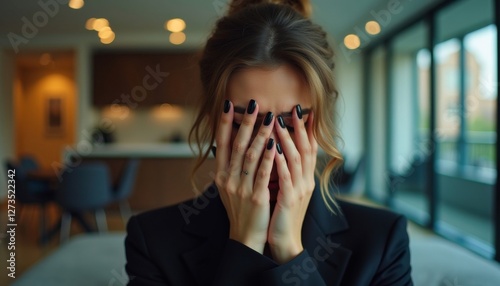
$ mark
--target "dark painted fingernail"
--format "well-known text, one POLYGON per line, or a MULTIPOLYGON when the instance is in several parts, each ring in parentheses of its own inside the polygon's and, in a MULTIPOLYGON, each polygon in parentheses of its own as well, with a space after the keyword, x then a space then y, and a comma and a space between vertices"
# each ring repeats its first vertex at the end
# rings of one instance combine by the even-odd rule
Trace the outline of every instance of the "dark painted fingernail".
POLYGON ((282 144, 278 143, 276 145, 277 152, 280 154, 282 154, 282 150, 281 145, 282 144))
POLYGON ((300 104, 298 105, 296 105, 296 112, 299 119, 302 119, 303 116, 302 111, 300 104))
POLYGON ((273 114, 272 112, 268 112, 266 115, 266 116, 264 120, 264 124, 265 126, 269 126, 273 118, 273 114))
POLYGON ((252 114, 255 110, 256 106, 256 101, 252 99, 249 103, 247 108, 247 112, 248 114, 252 114))
POLYGON ((224 103, 224 113, 228 113, 230 108, 230 102, 229 100, 225 100, 224 103))
POLYGON ((277 118, 279 125, 283 128, 285 128, 285 124, 282 116, 280 114, 277 118))
POLYGON ((217 147, 213 146, 211 148, 212 153, 215 158, 216 155, 216 148, 217 147))
POLYGON ((274 144, 274 139, 272 138, 270 138, 267 145, 267 150, 271 150, 274 144))

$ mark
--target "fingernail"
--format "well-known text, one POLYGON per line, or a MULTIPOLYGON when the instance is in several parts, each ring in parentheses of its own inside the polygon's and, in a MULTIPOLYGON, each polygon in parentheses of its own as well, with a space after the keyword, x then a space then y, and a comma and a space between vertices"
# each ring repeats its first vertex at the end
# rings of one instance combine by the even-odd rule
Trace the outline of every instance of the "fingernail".
POLYGON ((281 145, 282 144, 278 143, 276 145, 277 152, 280 154, 282 154, 282 150, 281 145))
POLYGON ((216 148, 217 147, 213 146, 211 148, 212 153, 215 158, 216 155, 216 148))
POLYGON ((274 139, 272 138, 270 138, 267 145, 267 150, 271 150, 272 148, 274 143, 274 139))
POLYGON ((283 128, 285 128, 285 124, 282 116, 280 115, 277 117, 279 125, 283 128))
POLYGON ((299 119, 302 119, 303 116, 302 111, 300 104, 298 105, 296 105, 296 112, 299 119))
POLYGON ((269 126, 273 118, 273 114, 272 112, 268 112, 266 115, 266 116, 264 120, 264 124, 265 126, 269 126))
POLYGON ((248 114, 252 114, 255 110, 256 106, 256 101, 252 99, 249 103, 247 108, 247 112, 248 114))
POLYGON ((230 108, 230 102, 229 100, 225 100, 224 103, 224 113, 228 113, 230 108))

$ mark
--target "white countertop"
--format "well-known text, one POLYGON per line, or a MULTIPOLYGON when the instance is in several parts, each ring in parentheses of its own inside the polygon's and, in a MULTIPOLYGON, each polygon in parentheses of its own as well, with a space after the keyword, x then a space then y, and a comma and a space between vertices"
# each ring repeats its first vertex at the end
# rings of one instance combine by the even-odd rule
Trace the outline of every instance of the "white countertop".
POLYGON ((141 158, 194 158, 196 155, 190 148, 188 143, 146 143, 128 144, 113 143, 109 144, 95 145, 89 154, 80 154, 84 157, 114 158, 140 157, 141 158))

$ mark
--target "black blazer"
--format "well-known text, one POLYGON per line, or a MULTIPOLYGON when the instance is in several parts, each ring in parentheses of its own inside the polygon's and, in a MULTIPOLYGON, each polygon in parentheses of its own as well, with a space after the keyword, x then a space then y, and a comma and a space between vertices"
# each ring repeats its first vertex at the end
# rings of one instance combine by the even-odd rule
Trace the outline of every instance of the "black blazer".
POLYGON ((218 195, 217 189, 213 184, 197 199, 172 206, 146 212, 131 218, 128 223, 125 243, 127 260, 126 269, 129 276, 129 285, 158 285, 183 286, 210 285, 219 286, 260 285, 308 285, 312 286, 337 285, 412 285, 410 261, 409 240, 406 230, 406 220, 403 216, 384 210, 366 207, 338 200, 343 215, 334 215, 326 208, 318 188, 314 192, 303 224, 302 237, 304 251, 288 263, 279 265, 269 258, 236 241, 228 239, 229 223, 225 209, 218 195))

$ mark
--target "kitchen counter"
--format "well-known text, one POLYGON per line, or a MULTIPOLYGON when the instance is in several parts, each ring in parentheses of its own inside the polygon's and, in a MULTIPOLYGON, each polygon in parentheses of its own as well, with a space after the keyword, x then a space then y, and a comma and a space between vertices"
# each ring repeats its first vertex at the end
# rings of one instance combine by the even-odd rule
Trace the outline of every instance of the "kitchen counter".
POLYGON ((96 145, 89 154, 82 155, 83 157, 104 158, 128 158, 132 157, 145 158, 193 158, 197 156, 190 148, 189 143, 146 143, 128 144, 112 143, 110 144, 96 145))

